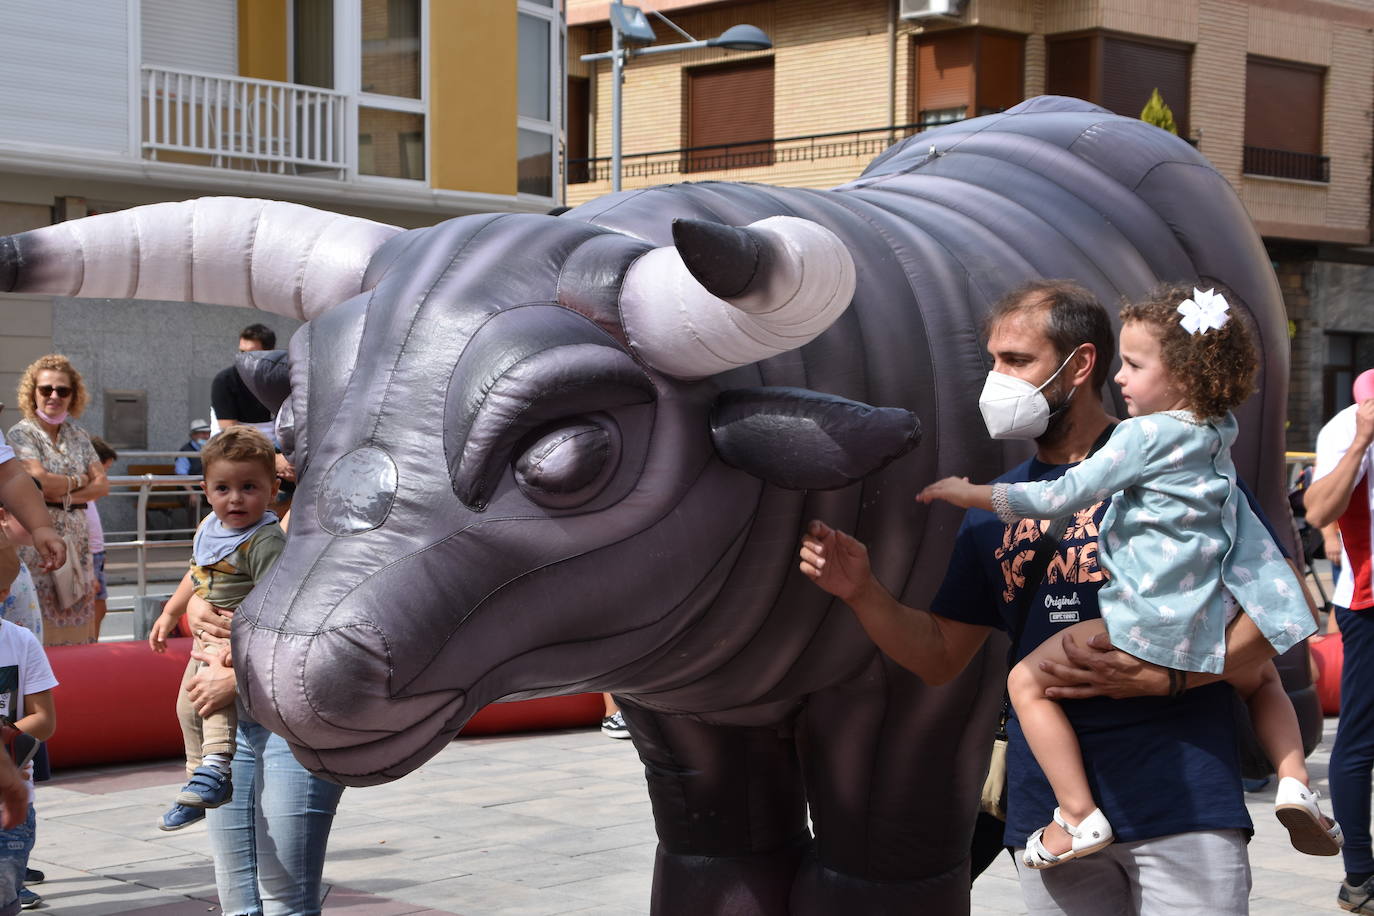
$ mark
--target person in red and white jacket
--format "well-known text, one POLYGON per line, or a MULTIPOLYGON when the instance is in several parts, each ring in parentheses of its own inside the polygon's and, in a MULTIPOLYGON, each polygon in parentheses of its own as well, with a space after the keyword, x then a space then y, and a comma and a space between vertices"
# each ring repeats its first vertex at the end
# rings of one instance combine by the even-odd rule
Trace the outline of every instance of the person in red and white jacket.
POLYGON ((1346 838, 1343 854, 1346 877, 1338 892, 1338 903, 1348 911, 1374 915, 1374 856, 1371 852, 1370 814, 1371 774, 1374 770, 1374 586, 1371 582, 1371 544, 1374 540, 1374 479, 1370 447, 1374 442, 1374 397, 1366 396, 1331 419, 1319 432, 1313 481, 1304 497, 1307 522, 1319 529, 1337 521, 1343 546, 1340 572, 1332 599, 1343 639, 1344 660, 1341 685, 1341 715, 1329 769, 1334 817, 1342 824, 1346 838))

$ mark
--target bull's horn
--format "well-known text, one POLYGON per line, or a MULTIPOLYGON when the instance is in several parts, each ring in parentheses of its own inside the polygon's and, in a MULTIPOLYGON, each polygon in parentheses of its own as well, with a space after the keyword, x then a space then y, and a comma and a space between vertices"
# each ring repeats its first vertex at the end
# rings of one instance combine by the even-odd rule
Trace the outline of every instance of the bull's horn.
POLYGON ((74 220, 0 239, 0 292, 187 301, 255 308, 308 320, 362 291, 362 277, 372 254, 401 228, 284 202, 223 197, 155 204, 74 220))
POLYGON ((795 349, 817 337, 847 309, 855 289, 855 267, 850 253, 834 233, 813 221, 792 217, 772 217, 739 229, 683 220, 674 224, 675 247, 653 249, 635 262, 627 272, 621 295, 621 317, 629 343, 651 366, 679 378, 705 377, 795 349))

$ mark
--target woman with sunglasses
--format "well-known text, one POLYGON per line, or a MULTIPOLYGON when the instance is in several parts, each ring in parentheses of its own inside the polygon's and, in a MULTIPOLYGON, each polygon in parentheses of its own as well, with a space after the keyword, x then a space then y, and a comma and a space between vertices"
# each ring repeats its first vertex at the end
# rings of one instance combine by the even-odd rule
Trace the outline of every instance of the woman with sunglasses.
POLYGON ((18 401, 25 418, 8 430, 6 439, 25 468, 41 488, 53 525, 67 543, 75 587, 64 599, 51 573, 40 571, 38 554, 30 547, 19 547, 21 557, 31 573, 44 617, 44 645, 66 645, 96 642, 99 628, 94 606, 94 577, 85 509, 87 502, 107 496, 109 483, 88 434, 71 420, 81 414, 89 399, 80 374, 64 355, 52 354, 40 358, 25 369, 18 386, 18 401))

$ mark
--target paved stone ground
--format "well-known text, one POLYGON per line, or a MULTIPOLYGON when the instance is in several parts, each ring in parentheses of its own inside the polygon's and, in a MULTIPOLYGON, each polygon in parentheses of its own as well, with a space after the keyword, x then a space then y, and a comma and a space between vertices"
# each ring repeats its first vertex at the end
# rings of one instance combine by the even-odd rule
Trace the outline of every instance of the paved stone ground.
MULTIPOLYGON (((646 915, 655 841, 641 766, 629 741, 613 741, 590 729, 458 740, 414 774, 387 786, 345 791, 331 839, 325 877, 329 886, 326 913, 386 916, 461 914, 465 916, 646 915)), ((34 889, 45 897, 45 910, 72 916, 136 913, 169 916, 218 913, 205 829, 201 825, 166 834, 155 826, 182 779, 180 761, 164 763, 71 771, 40 787, 38 844, 32 865, 47 871, 48 881, 34 889)), ((1254 870, 1253 916, 1301 916, 1335 911, 1334 896, 1341 873, 1339 861, 1297 855, 1271 812, 1272 789, 1249 797, 1258 833, 1249 848, 1254 870)), ((984 916, 1025 913, 1009 859, 1003 856, 974 886, 973 915, 984 916)), ((1310 761, 1316 783, 1325 795, 1326 762, 1335 720, 1328 721, 1328 737, 1310 761)))

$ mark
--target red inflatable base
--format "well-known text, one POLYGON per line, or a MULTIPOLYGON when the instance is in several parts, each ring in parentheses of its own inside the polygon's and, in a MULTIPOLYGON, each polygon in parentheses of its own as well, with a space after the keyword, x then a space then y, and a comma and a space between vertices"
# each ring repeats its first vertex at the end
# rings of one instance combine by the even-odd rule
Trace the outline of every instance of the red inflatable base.
MULTIPOLYGON (((172 638, 165 654, 155 654, 144 641, 115 642, 48 648, 47 654, 60 686, 53 691, 59 728, 47 745, 53 767, 73 767, 183 757, 184 746, 175 710, 176 695, 191 649, 191 638, 172 638)), ((463 735, 482 735, 598 724, 603 708, 600 694, 578 695, 493 704, 479 711, 462 731, 463 735)))
POLYGON ((1323 714, 1327 716, 1337 716, 1340 710, 1340 685, 1343 666, 1343 642, 1340 632, 1336 632, 1309 639, 1308 645, 1317 670, 1315 686, 1323 714))

